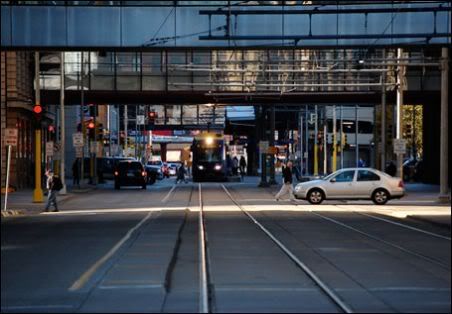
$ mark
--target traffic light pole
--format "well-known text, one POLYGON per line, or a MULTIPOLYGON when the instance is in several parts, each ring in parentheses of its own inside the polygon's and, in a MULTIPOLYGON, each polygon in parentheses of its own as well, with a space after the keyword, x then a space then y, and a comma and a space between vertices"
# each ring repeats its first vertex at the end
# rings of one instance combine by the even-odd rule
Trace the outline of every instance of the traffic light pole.
POLYGON ((84 102, 84 53, 82 50, 81 55, 81 95, 80 116, 80 121, 82 130, 83 142, 81 164, 80 168, 81 170, 80 178, 82 179, 80 181, 83 185, 84 181, 84 160, 85 152, 86 134, 86 130, 84 118, 84 111, 85 107, 84 102))
MULTIPOLYGON (((35 188, 33 192, 33 202, 40 203, 44 201, 42 188, 41 183, 41 131, 40 127, 41 127, 39 120, 36 124, 35 135, 35 188)), ((35 103, 40 105, 40 75, 39 52, 35 52, 35 103)))
POLYGON ((439 202, 446 202, 450 201, 449 183, 449 179, 448 174, 449 174, 448 163, 449 159, 448 152, 449 154, 448 143, 448 83, 449 67, 448 69, 449 54, 448 48, 442 48, 441 73, 441 105, 440 148, 440 189, 439 202))
POLYGON ((60 73, 61 77, 60 92, 60 115, 61 113, 60 120, 61 133, 60 144, 61 142, 60 150, 60 154, 61 158, 60 163, 60 178, 62 182, 63 188, 58 193, 64 196, 67 192, 65 180, 65 117, 64 100, 65 102, 64 95, 65 86, 64 77, 65 77, 64 72, 64 52, 61 52, 60 56, 61 64, 60 73))
POLYGON ((315 106, 315 122, 314 120, 315 125, 314 142, 314 171, 313 175, 316 176, 318 176, 318 152, 318 108, 316 104, 315 106))
MULTIPOLYGON (((397 88, 396 111, 396 139, 402 139, 402 131, 403 133, 402 127, 403 105, 403 75, 404 77, 403 71, 403 67, 398 65, 397 82, 397 88)), ((396 177, 403 178, 403 153, 397 153, 397 170, 396 177)), ((400 47, 397 50, 397 57, 398 59, 402 58, 403 51, 400 47)))

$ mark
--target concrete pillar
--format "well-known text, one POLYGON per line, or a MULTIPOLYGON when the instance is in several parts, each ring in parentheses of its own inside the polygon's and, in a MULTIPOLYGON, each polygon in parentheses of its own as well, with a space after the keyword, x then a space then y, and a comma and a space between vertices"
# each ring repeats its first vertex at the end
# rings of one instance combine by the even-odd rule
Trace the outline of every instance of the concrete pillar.
POLYGON ((442 48, 441 71, 441 115, 440 138, 440 189, 439 202, 446 202, 450 200, 448 174, 449 174, 448 163, 448 151, 449 153, 448 144, 448 74, 448 64, 449 60, 448 55, 448 48, 442 48))
MULTIPOLYGON (((381 155, 381 159, 380 170, 384 172, 386 165, 386 85, 385 87, 386 79, 386 72, 383 72, 381 76, 382 89, 381 102, 381 139, 380 143, 381 155)), ((383 48, 383 59, 385 59, 385 51, 383 48)))
POLYGON ((160 143, 161 151, 161 160, 164 162, 166 162, 167 158, 167 143, 160 143))

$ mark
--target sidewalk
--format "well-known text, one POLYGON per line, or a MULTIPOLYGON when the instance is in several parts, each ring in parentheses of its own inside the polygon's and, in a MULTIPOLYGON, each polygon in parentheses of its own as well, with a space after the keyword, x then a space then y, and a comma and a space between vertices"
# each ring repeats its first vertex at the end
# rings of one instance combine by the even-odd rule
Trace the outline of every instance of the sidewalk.
MULTIPOLYGON (((438 198, 440 189, 439 185, 426 184, 420 183, 405 183, 406 195, 401 199, 390 200, 383 208, 387 208, 394 207, 393 212, 396 212, 401 215, 413 220, 425 222, 441 227, 451 229, 451 213, 450 209, 451 203, 442 203, 438 202, 438 198), (449 207, 449 211, 443 210, 447 207, 449 207)), ((245 177, 244 183, 257 186, 261 180, 260 177, 255 176, 253 177, 245 177)), ((282 178, 280 174, 276 174, 276 180, 279 185, 272 185, 271 188, 278 190, 281 186, 282 178)), ((372 206, 370 201, 362 201, 344 201, 344 203, 350 205, 366 203, 372 206)), ((294 186, 299 183, 294 177, 294 186)), ((377 210, 381 207, 375 206, 375 210, 377 210)))
MULTIPOLYGON (((25 214, 30 215, 37 214, 41 213, 44 209, 46 204, 47 198, 45 194, 43 198, 43 202, 37 203, 33 202, 33 189, 23 189, 17 191, 8 193, 7 205, 7 209, 8 210, 4 211, 4 206, 5 194, 1 194, 1 217, 10 216, 23 215, 25 214)), ((59 205, 62 204, 71 199, 78 196, 78 194, 83 193, 87 193, 97 188, 93 185, 84 184, 80 188, 72 186, 72 184, 69 185, 67 185, 67 193, 64 195, 58 194, 57 199, 59 205)), ((44 188, 43 193, 46 192, 44 188)))

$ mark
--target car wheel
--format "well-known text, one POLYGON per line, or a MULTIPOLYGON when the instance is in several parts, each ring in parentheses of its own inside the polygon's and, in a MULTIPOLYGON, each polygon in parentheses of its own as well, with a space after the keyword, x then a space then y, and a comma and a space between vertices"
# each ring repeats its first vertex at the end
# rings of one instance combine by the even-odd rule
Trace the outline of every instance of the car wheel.
POLYGON ((146 189, 147 188, 147 184, 146 183, 142 185, 142 189, 146 189))
POLYGON ((386 190, 382 189, 377 189, 372 195, 372 200, 375 204, 380 205, 384 205, 389 199, 389 194, 386 190))
POLYGON ((120 189, 120 185, 116 183, 115 182, 115 186, 114 186, 116 190, 119 190, 120 189))
POLYGON ((323 201, 325 197, 323 193, 320 189, 312 189, 308 194, 307 200, 312 204, 321 204, 323 201))

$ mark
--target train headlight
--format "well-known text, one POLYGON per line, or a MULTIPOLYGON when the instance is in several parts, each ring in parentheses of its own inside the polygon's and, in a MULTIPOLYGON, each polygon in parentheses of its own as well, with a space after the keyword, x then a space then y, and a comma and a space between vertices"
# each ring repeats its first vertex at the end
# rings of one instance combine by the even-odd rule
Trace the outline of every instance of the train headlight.
POLYGON ((214 166, 214 169, 218 171, 222 169, 222 165, 217 164, 217 165, 214 166))
POLYGON ((198 165, 198 169, 200 170, 204 170, 204 166, 202 165, 198 165))
POLYGON ((213 137, 206 137, 205 141, 207 145, 212 145, 214 141, 213 137))

